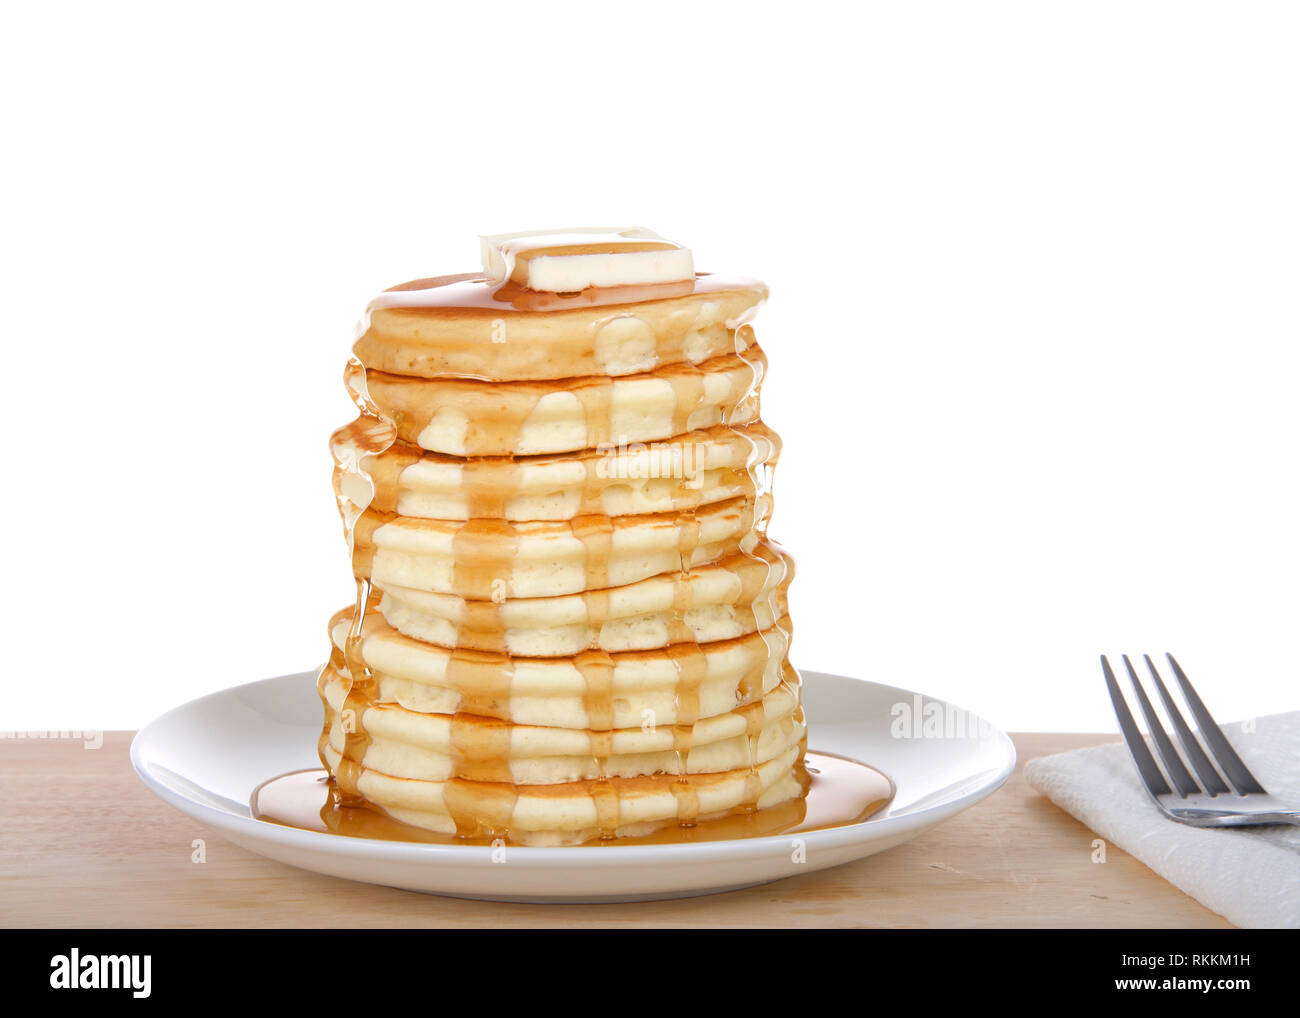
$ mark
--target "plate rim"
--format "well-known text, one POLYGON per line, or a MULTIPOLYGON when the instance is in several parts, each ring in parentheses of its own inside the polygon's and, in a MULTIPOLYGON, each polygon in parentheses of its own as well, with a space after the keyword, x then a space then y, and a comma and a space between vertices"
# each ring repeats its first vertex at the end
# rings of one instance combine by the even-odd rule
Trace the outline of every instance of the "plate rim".
MULTIPOLYGON (((697 863, 760 858, 777 851, 786 855, 792 838, 802 839, 809 848, 836 848, 858 843, 866 826, 873 829, 872 840, 902 835, 939 823, 987 798, 1009 778, 1017 763, 1016 749, 1007 734, 972 711, 965 714, 990 728, 990 739, 1001 752, 1001 766, 987 773, 977 786, 943 802, 895 816, 880 816, 840 827, 731 840, 643 845, 612 845, 593 852, 591 846, 506 846, 509 852, 526 852, 526 862, 541 869, 564 869, 580 861, 583 867, 605 869, 639 865, 664 865, 687 855, 697 863)), ((490 860, 497 849, 489 845, 446 845, 358 838, 283 826, 241 815, 188 796, 150 774, 146 754, 149 742, 168 719, 183 711, 190 711, 209 700, 228 697, 248 687, 310 679, 317 668, 243 683, 197 697, 169 709, 141 728, 132 739, 129 755, 132 768, 145 786, 174 808, 217 829, 234 834, 244 833, 254 840, 275 842, 288 848, 337 857, 363 856, 378 861, 474 864, 490 860)), ((800 668, 805 684, 810 676, 859 683, 906 698, 917 696, 964 711, 947 700, 872 680, 800 668)))

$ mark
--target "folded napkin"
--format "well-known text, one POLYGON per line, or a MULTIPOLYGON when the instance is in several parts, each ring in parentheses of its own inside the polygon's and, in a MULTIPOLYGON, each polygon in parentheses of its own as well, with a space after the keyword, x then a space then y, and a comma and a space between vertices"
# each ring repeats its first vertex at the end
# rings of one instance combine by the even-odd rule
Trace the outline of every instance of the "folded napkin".
MULTIPOLYGON (((1141 783, 1127 746, 1121 742, 1029 760, 1023 773, 1030 784, 1109 842, 1122 848, 1189 895, 1239 927, 1300 928, 1300 827, 1282 826, 1228 829, 1197 828, 1171 821, 1160 812, 1141 783)), ((1223 726, 1223 732, 1252 773, 1271 794, 1288 805, 1300 808, 1300 711, 1296 711, 1223 726)))

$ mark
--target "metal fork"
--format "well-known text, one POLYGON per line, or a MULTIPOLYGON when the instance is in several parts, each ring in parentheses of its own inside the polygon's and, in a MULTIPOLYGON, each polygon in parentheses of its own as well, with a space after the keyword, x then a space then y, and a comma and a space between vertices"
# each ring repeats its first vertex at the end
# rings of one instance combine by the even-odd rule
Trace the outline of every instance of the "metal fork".
POLYGON ((1166 768, 1162 775, 1126 703, 1106 655, 1100 657, 1108 690, 1124 737, 1143 782, 1159 809, 1176 821, 1200 827, 1218 827, 1275 824, 1300 824, 1300 810, 1291 809, 1268 794, 1234 751, 1171 654, 1165 654, 1201 736, 1218 765, 1218 771, 1178 709, 1149 655, 1143 656, 1169 718, 1197 777, 1190 773, 1159 720, 1127 655, 1122 657, 1152 739, 1166 768))

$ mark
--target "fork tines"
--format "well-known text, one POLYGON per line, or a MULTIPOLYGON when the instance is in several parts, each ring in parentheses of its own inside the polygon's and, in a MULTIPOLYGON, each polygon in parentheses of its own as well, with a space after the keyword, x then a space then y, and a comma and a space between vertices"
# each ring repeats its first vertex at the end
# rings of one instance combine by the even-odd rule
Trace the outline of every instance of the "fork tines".
POLYGON ((1143 781, 1154 796, 1176 794, 1182 798, 1199 795, 1214 796, 1232 792, 1224 778, 1242 795, 1266 793, 1232 748, 1171 654, 1165 654, 1186 704, 1199 729, 1195 733, 1188 725, 1149 655, 1142 655, 1168 717, 1191 767, 1190 771, 1164 728, 1128 656, 1123 654, 1122 659, 1152 739, 1164 765, 1163 775, 1152 755, 1128 707, 1107 657, 1103 654, 1101 662, 1108 690, 1124 737, 1143 781), (1209 756, 1200 739, 1208 746, 1209 756), (1211 754, 1218 766, 1211 762, 1211 754))

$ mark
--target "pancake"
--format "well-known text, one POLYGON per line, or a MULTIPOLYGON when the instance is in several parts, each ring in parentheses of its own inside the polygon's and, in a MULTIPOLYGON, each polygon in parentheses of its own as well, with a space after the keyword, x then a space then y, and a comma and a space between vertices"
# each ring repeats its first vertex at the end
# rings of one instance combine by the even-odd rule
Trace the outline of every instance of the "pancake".
POLYGON ((792 559, 773 544, 763 541, 748 555, 740 554, 683 572, 665 573, 625 586, 554 597, 511 599, 498 603, 383 584, 377 607, 387 622, 402 634, 437 646, 545 657, 572 655, 591 648, 612 652, 649 649, 685 642, 703 643, 731 639, 768 628, 786 613, 786 593, 794 571, 792 559))
POLYGON ((620 517, 579 517, 570 521, 513 523, 500 520, 453 521, 420 519, 367 512, 355 529, 354 571, 381 586, 395 586, 452 594, 478 600, 547 597, 633 583, 661 573, 679 571, 753 549, 761 537, 758 532, 770 509, 770 497, 761 495, 754 499, 738 498, 686 512, 620 517))
MULTIPOLYGON (((547 785, 521 785, 464 780, 428 781, 394 777, 362 766, 357 769, 357 788, 365 800, 396 820, 427 830, 473 838, 500 837, 525 846, 569 846, 601 838, 641 836, 674 824, 691 824, 742 811, 768 809, 804 795, 808 787, 797 766, 806 748, 806 741, 765 763, 718 773, 643 776, 547 785)), ((321 753, 331 772, 340 770, 341 755, 328 744, 321 753)))
POLYGON ((424 451, 403 441, 365 460, 375 493, 370 508, 410 517, 455 520, 486 517, 518 521, 568 520, 581 515, 625 516, 691 509, 740 496, 755 496, 755 475, 773 466, 781 450, 778 437, 759 422, 744 426, 717 427, 650 444, 613 445, 561 455, 467 459, 424 451))
MULTIPOLYGON (((767 762, 797 744, 805 735, 797 683, 781 684, 758 701, 687 726, 639 727, 605 732, 512 724, 467 714, 446 715, 414 712, 395 704, 375 704, 360 711, 354 722, 367 736, 360 765, 399 778, 438 782, 457 776, 469 780, 526 784, 550 784, 649 774, 689 774, 721 772, 767 762)), ((321 675, 320 690, 327 707, 330 746, 342 756, 347 740, 340 718, 350 679, 329 667, 321 675)))
POLYGON ((560 379, 597 375, 620 376, 680 363, 696 364, 736 351, 737 327, 748 319, 767 296, 767 288, 758 281, 702 275, 694 283, 591 289, 584 294, 560 295, 537 293, 517 287, 496 288, 484 277, 473 274, 416 280, 387 290, 372 302, 354 352, 366 368, 393 374, 430 378, 457 377, 512 381, 560 379))
POLYGON ((419 378, 366 369, 366 382, 370 397, 381 414, 394 423, 398 439, 429 451, 464 457, 537 455, 595 449, 602 445, 657 441, 716 426, 750 424, 758 418, 758 388, 766 369, 766 358, 755 344, 743 355, 733 353, 696 364, 678 363, 654 371, 620 377, 576 376, 552 382, 524 381, 500 382, 463 378, 419 378))
MULTIPOLYGON (((523 725, 604 731, 620 728, 691 724, 757 701, 783 683, 799 681, 787 659, 790 619, 782 618, 768 629, 731 640, 674 645, 653 650, 614 653, 591 651, 563 658, 530 658, 498 653, 440 648, 398 633, 378 613, 367 611, 353 659, 369 671, 375 690, 366 697, 368 703, 396 703, 414 712, 445 714, 468 713, 523 725)), ((353 608, 338 611, 330 625, 334 653, 327 668, 352 680, 346 651, 353 608)))

